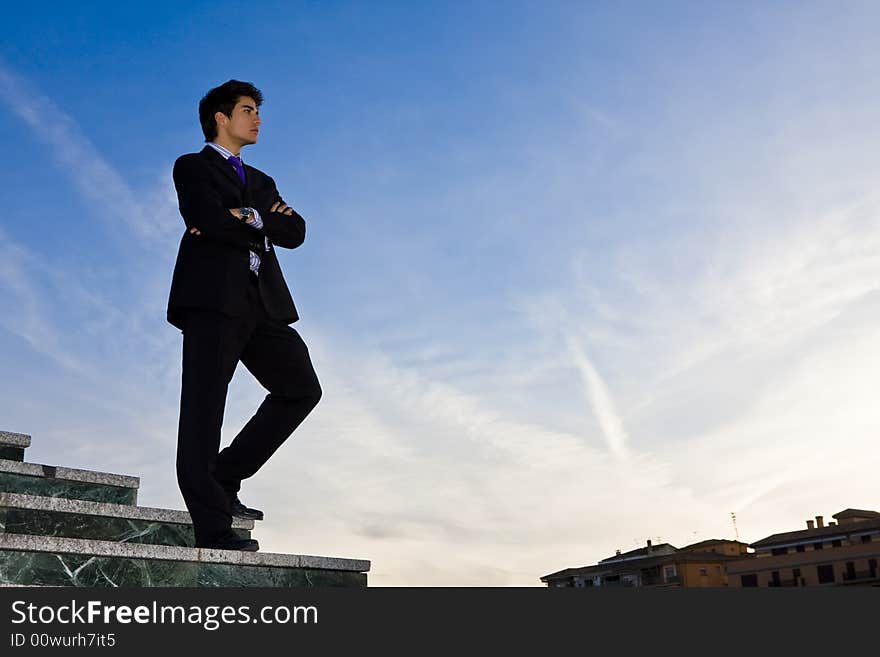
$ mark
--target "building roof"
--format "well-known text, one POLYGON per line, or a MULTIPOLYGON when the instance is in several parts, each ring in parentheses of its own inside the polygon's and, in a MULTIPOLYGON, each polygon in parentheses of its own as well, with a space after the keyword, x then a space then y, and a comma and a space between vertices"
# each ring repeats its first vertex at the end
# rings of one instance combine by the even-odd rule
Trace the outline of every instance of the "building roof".
POLYGON ((540 578, 543 581, 550 579, 557 579, 575 576, 578 574, 579 569, 575 568, 568 568, 563 570, 552 573, 545 575, 540 578))
POLYGON ((715 563, 725 561, 735 561, 755 555, 727 555, 715 552, 685 551, 677 551, 669 553, 652 555, 648 557, 608 563, 601 562, 595 565, 576 568, 570 568, 546 575, 539 579, 543 581, 572 578, 577 576, 592 575, 603 573, 624 573, 662 565, 688 562, 707 563, 715 563))
POLYGON ((775 534, 750 544, 751 548, 761 548, 786 543, 806 542, 812 539, 823 538, 833 536, 846 536, 850 534, 880 529, 880 515, 874 519, 850 522, 842 524, 775 534))
POLYGON ((682 551, 687 550, 694 550, 698 548, 709 547, 721 544, 732 544, 730 543, 747 546, 747 544, 736 540, 726 539, 709 539, 694 543, 681 548, 682 551))
POLYGON ((590 574, 594 574, 602 572, 613 572, 613 569, 609 567, 602 567, 593 565, 575 568, 570 568, 566 569, 540 577, 540 581, 547 581, 553 579, 563 579, 590 574))
POLYGON ((599 564, 635 559, 651 556, 656 552, 660 551, 666 554, 677 551, 677 548, 667 543, 663 543, 649 548, 647 546, 616 555, 600 560, 599 564))
POLYGON ((864 510, 848 508, 831 516, 837 520, 857 517, 860 518, 880 518, 880 512, 869 510, 864 510))
POLYGON ((715 552, 680 551, 670 554, 655 555, 649 558, 638 560, 638 562, 625 562, 618 565, 618 569, 623 569, 629 567, 645 568, 657 565, 688 562, 708 562, 741 560, 746 555, 727 555, 715 552))

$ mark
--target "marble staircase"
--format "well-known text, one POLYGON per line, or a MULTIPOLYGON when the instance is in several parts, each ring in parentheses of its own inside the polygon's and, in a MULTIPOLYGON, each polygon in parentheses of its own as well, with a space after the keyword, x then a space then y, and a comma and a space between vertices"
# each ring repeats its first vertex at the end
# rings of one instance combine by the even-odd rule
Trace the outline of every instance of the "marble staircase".
MULTIPOLYGON (((136 506, 139 479, 135 477, 24 462, 24 452, 30 444, 30 435, 0 431, 0 585, 39 586, 137 587, 150 586, 250 586, 271 587, 294 586, 366 586, 370 562, 365 560, 257 552, 244 552, 195 548, 190 515, 184 511, 136 506)), ((234 519, 233 530, 242 537, 250 537, 255 523, 251 520, 234 519)))

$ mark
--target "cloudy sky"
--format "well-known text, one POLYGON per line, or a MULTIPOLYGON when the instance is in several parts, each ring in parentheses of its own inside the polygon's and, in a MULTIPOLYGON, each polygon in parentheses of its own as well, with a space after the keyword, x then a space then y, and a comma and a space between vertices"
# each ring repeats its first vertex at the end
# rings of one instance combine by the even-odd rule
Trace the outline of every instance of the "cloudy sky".
MULTIPOLYGON (((535 586, 542 575, 660 540, 674 545, 735 536, 748 543, 849 507, 880 509, 876 480, 880 307, 880 5, 872 2, 786 2, 166 3, 27 3, 10 10, 0 53, 0 136, 6 143, 0 247, 0 429, 32 434, 29 461, 141 476, 140 504, 183 509, 174 473, 182 335, 164 320, 172 267, 183 228, 170 175, 174 158, 203 146, 195 108, 204 91, 232 77, 254 82, 265 95, 260 143, 244 149, 244 160, 274 176, 283 195, 307 219, 308 240, 295 251, 277 251, 302 318, 294 325, 309 345, 325 396, 313 414, 242 492, 243 501, 267 512, 256 533, 263 550, 371 559, 370 585, 535 586)), ((228 443, 253 413, 266 391, 239 365, 229 391, 223 436, 228 443)))

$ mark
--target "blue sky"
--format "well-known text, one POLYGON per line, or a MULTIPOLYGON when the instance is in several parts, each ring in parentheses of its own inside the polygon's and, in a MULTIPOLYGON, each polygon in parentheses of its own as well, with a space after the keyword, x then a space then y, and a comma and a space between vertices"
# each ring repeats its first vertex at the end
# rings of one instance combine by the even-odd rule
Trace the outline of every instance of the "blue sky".
MULTIPOLYGON (((264 550, 372 559, 374 585, 536 585, 538 576, 660 539, 676 545, 734 535, 729 513, 736 511, 741 540, 753 541, 847 507, 880 509, 874 481, 878 408, 872 394, 880 360, 880 232, 877 7, 874 3, 573 2, 569 3, 95 3, 35 3, 6 10, 12 30, 0 46, 0 135, 6 143, 4 210, 0 226, 0 356, 8 374, 0 384, 0 428, 33 434, 31 460, 142 476, 141 504, 183 508, 174 475, 181 335, 163 319, 171 271, 182 228, 169 172, 175 157, 203 145, 195 108, 204 91, 232 77, 254 82, 265 95, 260 143, 243 150, 245 160, 273 175, 283 195, 308 221, 304 246, 278 255, 302 317, 295 326, 307 341, 326 395, 315 412, 242 492, 245 501, 268 512, 257 536, 264 550)), ((242 366, 230 386, 223 440, 232 439, 264 394, 242 366)))

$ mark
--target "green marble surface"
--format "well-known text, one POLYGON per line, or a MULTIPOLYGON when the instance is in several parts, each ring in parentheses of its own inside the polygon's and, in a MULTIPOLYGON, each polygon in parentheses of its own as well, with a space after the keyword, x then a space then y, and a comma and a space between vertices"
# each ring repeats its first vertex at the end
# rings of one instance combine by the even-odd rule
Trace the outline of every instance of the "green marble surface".
POLYGON ((24 448, 4 445, 0 445, 0 459, 3 459, 21 462, 24 460, 24 448))
POLYGON ((0 584, 95 587, 113 587, 117 586, 144 587, 158 586, 207 587, 229 586, 234 587, 313 587, 320 586, 363 587, 367 585, 366 573, 294 568, 278 568, 126 558, 0 550, 0 584))
POLYGON ((0 492, 8 492, 57 497, 121 504, 134 505, 136 501, 137 489, 102 484, 90 483, 43 477, 38 477, 6 472, 0 472, 0 492))
POLYGON ((229 586, 236 587, 295 587, 336 586, 351 587, 366 586, 367 574, 354 572, 295 568, 277 568, 253 566, 242 567, 238 565, 201 563, 198 572, 198 583, 194 586, 205 587, 229 586))
MULTIPOLYGON (((89 515, 45 510, 13 508, 0 508, 0 533, 54 536, 138 543, 190 547, 194 547, 194 533, 191 525, 153 521, 89 515)), ((244 529, 234 529, 235 533, 244 538, 250 538, 251 532, 244 529)))
POLYGON ((193 563, 155 560, 139 560, 81 555, 56 554, 39 552, 9 551, 2 550, 0 554, 0 583, 23 585, 97 587, 132 586, 188 586, 195 580, 198 563, 193 563))

